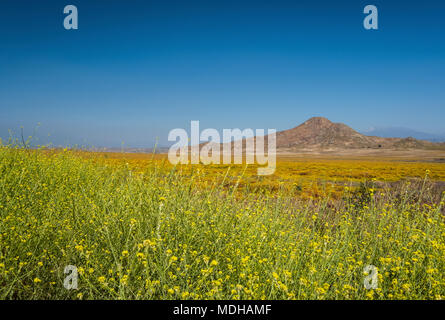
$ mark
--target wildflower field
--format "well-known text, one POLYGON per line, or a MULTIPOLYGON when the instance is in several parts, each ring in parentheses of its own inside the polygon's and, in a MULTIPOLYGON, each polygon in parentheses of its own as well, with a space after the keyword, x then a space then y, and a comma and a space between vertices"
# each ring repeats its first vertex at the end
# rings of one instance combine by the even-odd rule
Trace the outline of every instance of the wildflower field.
POLYGON ((445 295, 445 233, 444 200, 445 163, 359 160, 281 160, 273 177, 257 177, 255 168, 240 166, 170 166, 164 156, 96 153, 65 150, 33 150, 12 146, 1 146, 0 154, 0 299, 443 299, 445 295), (76 266, 79 273, 78 288, 70 291, 63 286, 67 265, 76 266), (367 290, 364 285, 366 265, 376 266, 378 272, 376 288, 367 290))

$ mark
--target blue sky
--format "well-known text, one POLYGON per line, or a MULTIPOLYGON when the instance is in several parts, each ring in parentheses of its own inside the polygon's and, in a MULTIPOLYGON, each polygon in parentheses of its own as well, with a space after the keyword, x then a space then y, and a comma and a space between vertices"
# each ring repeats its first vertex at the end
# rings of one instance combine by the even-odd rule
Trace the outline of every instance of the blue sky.
POLYGON ((291 128, 313 116, 324 116, 335 122, 343 122, 360 131, 373 126, 398 126, 434 133, 445 133, 445 3, 441 1, 266 1, 126 1, 122 0, 48 1, 1 0, 0 9, 0 137, 8 136, 8 128, 18 133, 21 125, 28 136, 39 123, 38 135, 42 142, 50 141, 56 144, 82 144, 100 146, 120 146, 151 147, 157 137, 161 145, 167 143, 168 132, 175 128, 190 129, 190 120, 199 120, 202 128, 275 128, 279 130, 291 128), (379 30, 368 31, 363 28, 363 8, 368 4, 375 4, 379 10, 379 30), (63 7, 69 4, 76 5, 79 11, 79 29, 67 31, 63 27, 63 7))

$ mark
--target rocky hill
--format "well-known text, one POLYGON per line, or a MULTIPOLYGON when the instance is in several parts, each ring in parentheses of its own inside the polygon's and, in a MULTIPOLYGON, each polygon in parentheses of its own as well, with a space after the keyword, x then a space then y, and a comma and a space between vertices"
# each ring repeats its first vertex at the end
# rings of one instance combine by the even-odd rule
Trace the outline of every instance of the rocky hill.
MULTIPOLYGON (((358 132, 343 123, 334 123, 327 119, 322 117, 314 117, 294 128, 278 132, 276 135, 276 142, 277 152, 297 152, 307 150, 336 150, 355 149, 398 150, 421 149, 445 149, 445 144, 435 143, 428 141, 415 139, 411 137, 405 138, 387 138, 365 135, 358 132)), ((245 138, 243 141, 243 151, 245 151, 245 138)), ((265 145, 267 145, 267 139, 265 139, 265 145)), ((248 138, 252 140, 257 138, 248 138)), ((254 150, 248 150, 249 153, 254 150)), ((234 147, 232 142, 232 149, 234 147)), ((200 144, 205 145, 206 143, 200 144)))
POLYGON ((378 149, 379 148, 392 149, 405 148, 431 148, 437 145, 431 142, 412 138, 385 138, 373 136, 367 136, 360 133, 342 123, 334 123, 327 119, 322 117, 313 117, 300 125, 291 129, 282 131, 277 133, 277 149, 286 149, 290 150, 297 149, 313 148, 320 149, 347 149, 370 148, 378 149))

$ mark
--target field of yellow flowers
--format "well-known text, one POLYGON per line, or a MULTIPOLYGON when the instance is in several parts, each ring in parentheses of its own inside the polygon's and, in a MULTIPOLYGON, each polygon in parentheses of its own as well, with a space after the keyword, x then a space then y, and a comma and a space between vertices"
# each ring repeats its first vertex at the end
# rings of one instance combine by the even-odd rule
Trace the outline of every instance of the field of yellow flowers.
POLYGON ((1 146, 0 154, 0 299, 443 299, 445 295, 445 240, 444 195, 440 183, 445 180, 445 164, 400 162, 304 160, 279 162, 276 173, 270 177, 254 177, 254 168, 219 166, 171 167, 162 156, 139 156, 55 150, 32 150, 11 146, 1 146), (63 286, 66 265, 76 266, 79 273, 78 288, 70 291, 63 286), (375 289, 365 289, 366 265, 375 266, 378 275, 375 289))

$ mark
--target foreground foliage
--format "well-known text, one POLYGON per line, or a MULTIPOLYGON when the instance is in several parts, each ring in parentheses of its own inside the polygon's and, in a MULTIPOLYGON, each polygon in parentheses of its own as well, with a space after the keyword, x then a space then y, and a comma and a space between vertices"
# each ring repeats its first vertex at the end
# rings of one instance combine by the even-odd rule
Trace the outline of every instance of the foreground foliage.
POLYGON ((124 162, 108 165, 94 158, 86 159, 70 151, 51 153, 8 147, 0 147, 0 298, 7 299, 419 299, 442 299, 445 295, 445 222, 443 213, 444 199, 430 194, 427 178, 416 185, 402 185, 395 189, 376 188, 373 183, 363 185, 357 190, 345 189, 342 199, 333 202, 326 198, 316 202, 306 199, 300 200, 286 188, 279 188, 272 193, 262 194, 252 193, 236 184, 225 185, 230 174, 225 174, 202 187, 200 172, 182 172, 178 169, 166 169, 154 161, 141 172, 135 172, 124 162), (64 289, 64 269, 68 265, 77 266, 80 275, 78 290, 64 289), (365 265, 374 265, 378 270, 378 287, 369 291, 363 287, 365 265))

